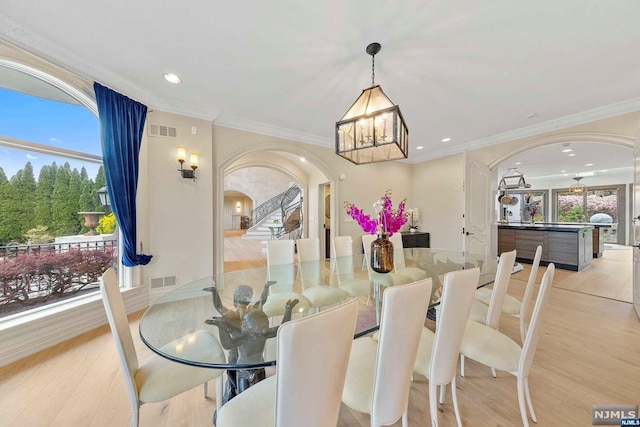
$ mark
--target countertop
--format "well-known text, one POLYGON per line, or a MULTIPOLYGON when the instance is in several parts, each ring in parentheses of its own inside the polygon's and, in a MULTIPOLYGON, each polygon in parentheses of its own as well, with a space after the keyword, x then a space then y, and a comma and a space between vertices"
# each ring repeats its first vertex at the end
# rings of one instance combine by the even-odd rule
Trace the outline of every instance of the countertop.
POLYGON ((587 223, 561 223, 556 224, 552 223, 536 223, 532 224, 528 223, 512 223, 506 224, 498 223, 498 229, 515 229, 526 230, 547 231, 576 232, 593 229, 595 224, 587 223))
POLYGON ((611 228, 613 224, 609 223, 593 223, 587 222, 577 223, 579 222, 571 223, 562 223, 546 222, 542 222, 539 224, 548 225, 571 225, 590 226, 596 228, 611 228))

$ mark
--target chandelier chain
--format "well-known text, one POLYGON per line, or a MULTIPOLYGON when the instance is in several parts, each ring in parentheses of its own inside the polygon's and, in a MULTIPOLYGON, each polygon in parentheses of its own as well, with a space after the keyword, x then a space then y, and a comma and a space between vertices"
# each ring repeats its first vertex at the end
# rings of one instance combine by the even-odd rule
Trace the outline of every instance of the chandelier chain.
POLYGON ((372 87, 375 86, 375 55, 376 54, 372 55, 372 87))

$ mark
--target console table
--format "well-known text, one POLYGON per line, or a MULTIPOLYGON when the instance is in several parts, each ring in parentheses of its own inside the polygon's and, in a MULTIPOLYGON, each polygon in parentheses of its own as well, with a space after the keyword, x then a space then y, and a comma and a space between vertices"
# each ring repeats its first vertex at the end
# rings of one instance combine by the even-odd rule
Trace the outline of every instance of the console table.
POLYGON ((419 248, 417 247, 426 248, 430 248, 430 237, 429 233, 425 232, 402 232, 402 242, 404 248, 419 248))

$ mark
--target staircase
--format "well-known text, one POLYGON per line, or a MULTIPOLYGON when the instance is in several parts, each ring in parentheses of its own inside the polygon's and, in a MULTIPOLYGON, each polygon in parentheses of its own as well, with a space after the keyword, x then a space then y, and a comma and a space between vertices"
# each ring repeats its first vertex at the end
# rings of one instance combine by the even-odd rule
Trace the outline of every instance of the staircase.
POLYGON ((257 225, 249 228, 246 233, 242 235, 242 239, 247 239, 266 240, 271 239, 272 234, 270 227, 282 227, 282 210, 277 210, 269 215, 261 222, 257 225))
POLYGON ((267 201, 259 206, 251 212, 251 225, 247 231, 242 237, 244 239, 255 239, 259 240, 278 239, 282 238, 289 239, 298 239, 302 234, 302 193, 300 189, 297 185, 292 185, 289 189, 267 201))

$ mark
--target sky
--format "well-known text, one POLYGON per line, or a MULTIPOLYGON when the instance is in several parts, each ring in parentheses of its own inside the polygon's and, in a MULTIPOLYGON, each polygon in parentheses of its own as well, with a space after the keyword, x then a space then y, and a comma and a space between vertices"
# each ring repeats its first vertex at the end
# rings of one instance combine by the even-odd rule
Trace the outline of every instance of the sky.
MULTIPOLYGON (((102 155, 101 151, 98 119, 84 106, 67 104, 35 97, 5 89, 0 87, 0 135, 40 144, 48 145, 100 156, 102 155)), ((36 180, 42 166, 50 164, 55 161, 60 165, 68 161, 72 168, 81 169, 84 165, 90 178, 94 179, 100 165, 95 163, 57 157, 0 146, 0 165, 9 179, 30 160, 32 164, 36 180)))

